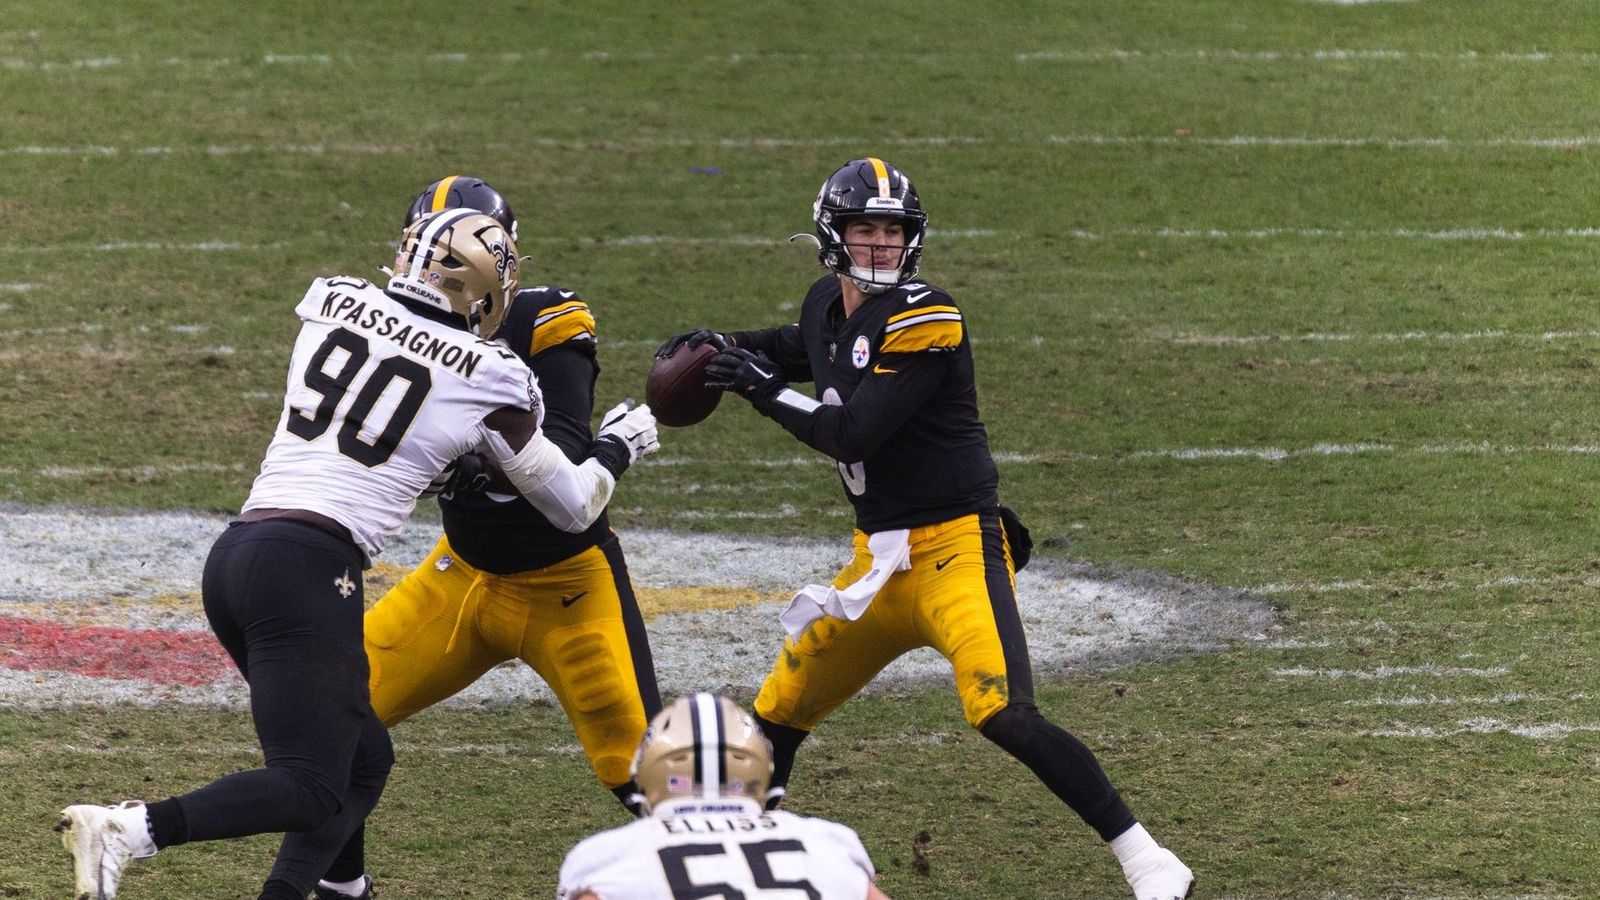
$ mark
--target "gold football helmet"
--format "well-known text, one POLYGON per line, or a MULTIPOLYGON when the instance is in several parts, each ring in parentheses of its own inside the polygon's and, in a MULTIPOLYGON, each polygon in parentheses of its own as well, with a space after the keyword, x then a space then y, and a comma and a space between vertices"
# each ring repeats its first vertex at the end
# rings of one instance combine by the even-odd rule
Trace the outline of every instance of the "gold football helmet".
POLYGON ((675 799, 745 797, 763 803, 773 770, 771 745, 749 714, 728 698, 713 693, 697 693, 679 698, 652 718, 633 761, 633 775, 645 799, 643 807, 646 814, 661 803, 675 799))
POLYGON ((463 317, 468 330, 482 338, 492 337, 501 324, 518 289, 519 256, 515 241, 499 222, 487 215, 468 209, 447 209, 417 219, 403 232, 388 291, 463 317))

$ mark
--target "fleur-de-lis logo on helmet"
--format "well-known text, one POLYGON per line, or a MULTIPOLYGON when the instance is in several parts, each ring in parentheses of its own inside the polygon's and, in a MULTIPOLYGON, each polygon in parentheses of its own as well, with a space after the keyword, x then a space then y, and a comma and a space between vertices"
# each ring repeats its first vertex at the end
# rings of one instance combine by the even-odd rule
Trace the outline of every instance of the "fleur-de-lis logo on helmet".
POLYGON ((518 286, 519 257, 514 239, 495 218, 469 209, 448 209, 422 216, 406 228, 388 291, 460 316, 468 330, 482 338, 492 337, 502 324, 518 286))

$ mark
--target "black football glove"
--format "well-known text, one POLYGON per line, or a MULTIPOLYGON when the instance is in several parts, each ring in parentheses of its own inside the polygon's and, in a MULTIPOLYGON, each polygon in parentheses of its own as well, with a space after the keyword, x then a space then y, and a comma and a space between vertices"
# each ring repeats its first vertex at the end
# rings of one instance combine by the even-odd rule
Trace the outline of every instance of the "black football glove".
POLYGON ((681 346, 686 345, 692 349, 706 343, 710 343, 719 350, 727 349, 733 345, 726 335, 706 329, 696 329, 696 330, 675 335, 663 343, 657 350, 655 354, 655 358, 666 358, 670 356, 681 346))
POLYGON ((742 396, 759 405, 772 398, 786 386, 773 362, 762 354, 735 347, 722 350, 707 362, 705 385, 710 388, 725 390, 742 396))
POLYGON ((477 453, 467 453, 449 463, 441 473, 434 478, 422 496, 427 497, 441 494, 474 493, 482 492, 488 487, 495 472, 495 466, 484 456, 477 453))

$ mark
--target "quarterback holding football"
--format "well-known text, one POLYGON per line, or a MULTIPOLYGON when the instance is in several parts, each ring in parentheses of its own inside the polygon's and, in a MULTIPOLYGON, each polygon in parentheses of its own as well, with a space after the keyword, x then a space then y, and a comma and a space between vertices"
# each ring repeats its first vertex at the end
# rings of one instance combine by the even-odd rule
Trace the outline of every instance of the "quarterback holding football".
POLYGON ((950 662, 967 722, 1018 760, 1110 844, 1138 900, 1177 900, 1192 890, 1192 872, 1140 825, 1087 746, 1044 716, 1034 703, 1031 665, 1015 595, 1015 572, 1026 564, 1031 544, 1016 514, 1000 504, 997 472, 979 414, 969 324, 950 293, 918 276, 929 217, 906 173, 877 157, 850 160, 825 180, 813 205, 814 240, 825 274, 810 286, 797 321, 772 328, 726 332, 701 329, 671 337, 657 352, 669 357, 682 345, 713 344, 721 349, 706 366, 708 384, 738 395, 805 444, 833 459, 855 514, 854 557, 829 584, 804 587, 781 617, 788 635, 754 705, 759 724, 775 746, 772 804, 782 799, 799 746, 815 727, 898 657, 918 647, 933 647, 950 662), (815 396, 795 390, 790 382, 813 382, 815 396))

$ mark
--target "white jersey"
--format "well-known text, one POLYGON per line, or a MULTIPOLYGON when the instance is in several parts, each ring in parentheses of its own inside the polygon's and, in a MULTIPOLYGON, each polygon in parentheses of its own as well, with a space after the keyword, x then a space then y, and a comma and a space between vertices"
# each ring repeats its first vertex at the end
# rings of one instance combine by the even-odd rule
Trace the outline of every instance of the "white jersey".
POLYGON ((780 811, 766 812, 752 799, 670 801, 651 816, 587 838, 569 852, 560 870, 558 900, 571 900, 588 890, 603 900, 672 900, 702 897, 743 897, 749 900, 863 900, 876 871, 856 832, 841 824, 780 811))
POLYGON ((482 419, 495 409, 511 407, 542 412, 536 379, 523 361, 502 345, 479 339, 466 330, 415 313, 371 283, 359 278, 316 279, 295 310, 303 322, 290 362, 283 413, 244 508, 294 508, 315 511, 340 522, 370 559, 398 532, 429 483, 455 458, 476 448, 488 432, 482 419))

